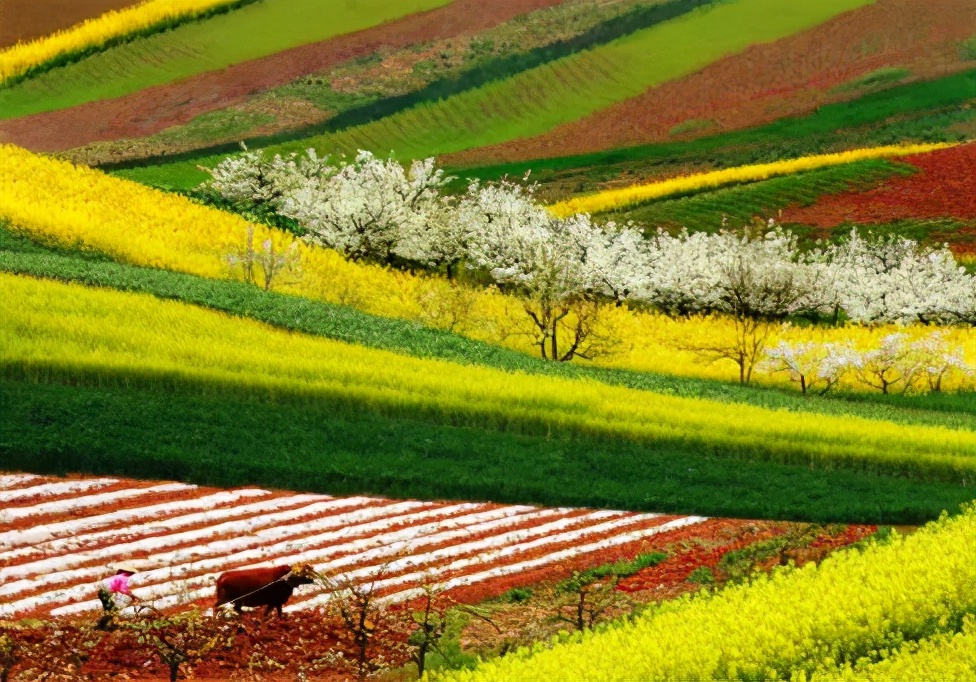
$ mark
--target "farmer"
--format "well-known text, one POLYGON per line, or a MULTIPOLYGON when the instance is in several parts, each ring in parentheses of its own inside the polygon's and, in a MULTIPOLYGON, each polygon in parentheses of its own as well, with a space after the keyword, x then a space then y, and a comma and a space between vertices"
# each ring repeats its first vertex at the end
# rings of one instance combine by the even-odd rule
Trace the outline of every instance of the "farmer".
POLYGON ((129 578, 138 571, 138 567, 130 563, 120 563, 113 566, 117 572, 111 578, 99 585, 98 596, 105 612, 98 624, 99 629, 108 629, 114 619, 119 613, 120 607, 125 605, 119 603, 118 596, 128 597, 130 603, 138 601, 138 597, 131 593, 129 582, 129 578))

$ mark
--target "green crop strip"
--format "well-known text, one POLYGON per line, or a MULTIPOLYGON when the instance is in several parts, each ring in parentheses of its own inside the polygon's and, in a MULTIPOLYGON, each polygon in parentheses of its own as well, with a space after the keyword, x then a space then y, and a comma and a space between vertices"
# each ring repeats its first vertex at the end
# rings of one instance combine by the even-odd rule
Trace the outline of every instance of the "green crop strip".
POLYGON ((37 64, 18 76, 10 78, 0 83, 0 88, 8 88, 21 82, 38 76, 54 69, 72 64, 109 49, 163 32, 191 22, 200 21, 241 8, 258 0, 236 0, 236 1, 200 12, 164 20, 139 30, 112 38, 80 50, 65 52, 47 61, 37 64))
POLYGON ((965 136, 953 130, 954 126, 976 120, 976 110, 967 105, 976 98, 976 69, 934 80, 893 87, 846 102, 822 106, 815 112, 805 116, 783 119, 765 126, 682 142, 656 144, 617 149, 604 152, 466 169, 452 169, 453 174, 490 180, 505 176, 518 177, 531 170, 534 179, 542 183, 556 179, 578 178, 585 183, 597 183, 616 178, 624 169, 648 174, 666 175, 669 169, 701 164, 710 168, 730 167, 854 148, 911 141, 918 142, 962 141, 965 136))
POLYGON ((324 5, 318 0, 263 0, 230 13, 214 16, 205 21, 183 24, 171 30, 118 46, 49 72, 0 91, 0 118, 11 118, 63 108, 97 100, 118 97, 152 86, 166 83, 272 54, 297 46, 360 30, 413 13, 432 9, 447 4, 451 0, 371 0, 368 11, 359 3, 340 2, 324 5))
MULTIPOLYGON (((618 15, 603 21, 573 37, 536 47, 526 51, 494 56, 480 61, 458 75, 440 78, 415 91, 400 95, 384 97, 373 92, 337 92, 326 84, 312 86, 297 82, 273 90, 274 95, 309 100, 322 110, 336 113, 325 122, 272 135, 242 138, 250 148, 264 147, 338 131, 346 128, 371 122, 421 104, 434 103, 465 91, 473 90, 492 82, 502 80, 553 61, 593 48, 637 31, 681 15, 715 0, 655 0, 649 5, 640 4, 618 15)), ((240 148, 236 142, 232 144, 217 144, 196 149, 191 152, 166 156, 168 161, 236 153, 240 148)), ((214 131, 207 121, 197 119, 186 127, 183 137, 204 140, 220 136, 223 131, 214 131)), ((204 116, 225 119, 233 115, 219 111, 204 116)), ((138 164, 129 162, 120 165, 108 164, 104 168, 132 167, 138 164)), ((156 137, 161 143, 166 144, 167 135, 164 131, 156 137)))
POLYGON ((573 379, 588 379, 649 392, 817 414, 864 417, 908 425, 923 425, 976 430, 976 397, 963 394, 932 394, 916 396, 880 396, 857 394, 805 398, 787 390, 741 386, 719 382, 573 364, 548 363, 523 354, 402 320, 379 317, 348 307, 270 292, 239 282, 207 279, 174 272, 114 263, 95 255, 52 250, 0 229, 0 271, 154 295, 260 321, 277 327, 422 358, 434 358, 510 371, 573 379))
POLYGON ((633 209, 608 213, 606 217, 619 221, 633 220, 646 225, 680 228, 685 227, 692 231, 714 232, 722 228, 723 215, 728 228, 737 228, 748 224, 756 217, 775 217, 777 210, 796 204, 802 206, 813 204, 822 196, 848 191, 864 191, 896 175, 911 175, 915 170, 905 164, 882 160, 868 160, 699 193, 688 196, 652 202, 633 209))
POLYGON ((576 505, 666 512, 815 521, 917 524, 972 497, 972 490, 951 485, 873 476, 844 470, 825 471, 796 466, 716 458, 677 442, 652 451, 624 441, 527 437, 495 431, 432 424, 422 420, 386 418, 372 413, 340 410, 320 402, 286 403, 253 397, 196 395, 189 392, 21 383, 0 379, 0 459, 7 468, 44 473, 80 472, 181 480, 206 485, 256 485, 339 494, 375 494, 426 499, 459 499, 554 505, 576 505))
MULTIPOLYGON (((685 75, 725 55, 739 51, 754 43, 776 40, 822 22, 839 13, 867 4, 872 0, 835 0, 795 2, 786 8, 776 0, 735 0, 701 7, 659 25, 644 29, 589 51, 575 54, 435 103, 423 104, 374 122, 335 133, 269 147, 270 152, 299 151, 311 146, 321 150, 352 153, 361 148, 384 154, 393 149, 400 159, 424 157, 535 135, 641 93, 651 86, 685 75)), ((215 165, 223 156, 217 155, 157 168, 142 178, 130 171, 123 174, 134 179, 184 187, 202 177, 195 165, 215 165)))

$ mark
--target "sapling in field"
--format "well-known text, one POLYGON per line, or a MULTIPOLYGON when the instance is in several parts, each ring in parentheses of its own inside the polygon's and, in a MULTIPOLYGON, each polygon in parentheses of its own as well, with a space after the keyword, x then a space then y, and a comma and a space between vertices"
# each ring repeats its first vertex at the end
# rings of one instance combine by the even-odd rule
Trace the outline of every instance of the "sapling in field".
POLYGON ((136 607, 134 615, 119 622, 121 630, 128 635, 132 648, 147 648, 169 668, 169 681, 176 682, 181 665, 193 665, 200 662, 223 643, 230 642, 231 634, 226 621, 216 614, 212 617, 205 616, 196 608, 173 615, 167 615, 146 604, 136 607))
POLYGON ((793 343, 782 341, 775 346, 767 349, 761 367, 773 373, 784 372, 791 381, 799 384, 803 395, 815 390, 820 395, 824 395, 837 385, 855 364, 857 352, 848 344, 807 342, 793 343))
POLYGON ((262 286, 265 291, 271 290, 273 282, 285 273, 297 276, 300 272, 300 260, 297 241, 284 249, 278 249, 270 238, 263 241, 260 247, 254 248, 254 227, 249 225, 245 231, 244 246, 236 252, 227 256, 227 262, 233 267, 240 266, 244 281, 250 284, 258 284, 259 274, 262 286))

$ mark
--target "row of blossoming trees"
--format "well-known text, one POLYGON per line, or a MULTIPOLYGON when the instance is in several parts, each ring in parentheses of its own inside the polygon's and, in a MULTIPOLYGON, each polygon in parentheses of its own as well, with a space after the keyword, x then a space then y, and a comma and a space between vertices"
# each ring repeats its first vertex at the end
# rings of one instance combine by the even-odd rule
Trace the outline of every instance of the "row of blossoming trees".
MULTIPOLYGON (((738 363, 743 383, 764 353, 771 324, 793 317, 875 323, 976 324, 976 279, 959 266, 946 248, 927 248, 905 238, 864 238, 855 231, 840 244, 809 251, 800 250, 795 236, 772 223, 744 233, 645 233, 635 224, 596 223, 587 213, 557 218, 534 199, 533 188, 507 181, 485 184, 474 181, 459 195, 443 192, 450 179, 429 158, 406 167, 362 151, 352 162, 334 164, 310 150, 304 155, 268 158, 254 151, 226 160, 213 170, 209 187, 245 213, 276 214, 293 222, 309 241, 338 251, 352 259, 444 273, 450 278, 494 284, 503 291, 519 296, 537 331, 541 357, 562 360, 586 356, 596 345, 594 324, 602 304, 650 306, 671 315, 725 313, 735 320, 737 342, 700 350, 726 356, 738 363)), ((806 365, 830 366, 818 380, 828 389, 844 369, 864 369, 851 347, 779 347, 766 358, 796 378, 804 390, 818 379, 806 365)), ((886 340, 888 356, 919 356, 923 350, 896 336, 886 340)), ((939 351, 948 364, 964 365, 959 354, 940 346, 939 351)), ((912 381, 903 367, 899 380, 907 389, 912 381)), ((879 387, 888 392, 888 377, 881 377, 879 387)), ((932 337, 928 346, 939 347, 940 337, 932 337)))

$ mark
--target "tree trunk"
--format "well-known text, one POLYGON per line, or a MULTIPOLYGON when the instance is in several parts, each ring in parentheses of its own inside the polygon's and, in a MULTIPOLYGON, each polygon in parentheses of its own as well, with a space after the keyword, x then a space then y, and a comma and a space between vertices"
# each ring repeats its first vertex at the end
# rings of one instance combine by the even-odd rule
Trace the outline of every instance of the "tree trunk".
POLYGON ((179 662, 169 662, 170 674, 170 682, 177 682, 179 666, 179 662))
POLYGON ((421 643, 418 647, 418 651, 416 659, 418 670, 418 679, 423 678, 425 670, 425 662, 427 647, 427 643, 421 643))
POLYGON ((559 357, 558 352, 558 343, 557 339, 558 325, 558 318, 553 321, 552 325, 551 340, 551 358, 556 361, 559 357))

